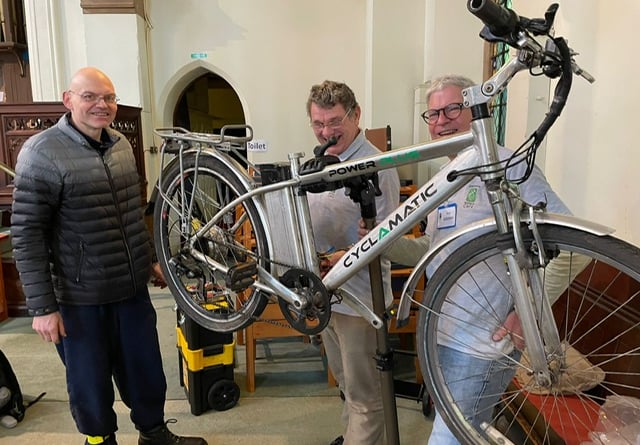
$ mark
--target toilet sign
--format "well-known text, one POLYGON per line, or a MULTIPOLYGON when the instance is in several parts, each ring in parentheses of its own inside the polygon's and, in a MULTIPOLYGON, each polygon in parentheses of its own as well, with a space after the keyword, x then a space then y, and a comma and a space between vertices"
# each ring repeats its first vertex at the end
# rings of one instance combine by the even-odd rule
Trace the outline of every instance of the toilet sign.
POLYGON ((255 139, 255 140, 248 141, 246 144, 247 148, 247 151, 262 152, 266 152, 268 148, 267 142, 264 140, 255 139))

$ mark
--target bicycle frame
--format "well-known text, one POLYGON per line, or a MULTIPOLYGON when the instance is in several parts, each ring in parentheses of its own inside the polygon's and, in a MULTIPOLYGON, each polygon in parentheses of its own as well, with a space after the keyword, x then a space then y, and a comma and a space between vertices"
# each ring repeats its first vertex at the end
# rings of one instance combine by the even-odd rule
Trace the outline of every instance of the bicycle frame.
MULTIPOLYGON (((323 283, 330 292, 335 291, 361 268, 365 266, 376 257, 394 240, 406 233, 441 202, 449 197, 470 180, 472 176, 461 176, 452 182, 446 181, 446 175, 449 171, 479 166, 481 157, 478 150, 471 147, 474 138, 470 131, 461 135, 395 150, 356 160, 332 165, 318 172, 299 176, 301 154, 290 154, 290 167, 292 179, 269 185, 256 187, 226 205, 190 238, 191 255, 226 273, 226 267, 193 248, 196 241, 227 214, 244 201, 253 200, 264 220, 263 224, 270 228, 267 207, 256 198, 280 191, 285 191, 284 204, 278 210, 285 213, 284 218, 291 227, 297 228, 289 249, 294 257, 285 258, 290 262, 318 273, 318 265, 306 196, 290 192, 294 189, 320 182, 334 182, 415 162, 446 156, 453 156, 464 150, 442 171, 409 198, 390 216, 384 219, 372 233, 385 232, 385 236, 376 239, 372 236, 364 237, 348 251, 344 261, 337 265, 323 278, 323 283)), ((277 295, 298 307, 304 307, 307 303, 298 295, 284 286, 267 270, 258 266, 258 279, 254 284, 258 289, 277 295)), ((382 326, 382 320, 356 299, 344 293, 344 302, 349 305, 374 326, 378 328, 382 326)), ((229 162, 229 157, 210 148, 202 148, 199 156, 215 156, 229 162)), ((184 221, 190 221, 189 205, 183 217, 184 221)), ((269 252, 274 252, 275 246, 269 236, 269 252)), ((249 183, 251 179, 247 177, 245 182, 249 183)))

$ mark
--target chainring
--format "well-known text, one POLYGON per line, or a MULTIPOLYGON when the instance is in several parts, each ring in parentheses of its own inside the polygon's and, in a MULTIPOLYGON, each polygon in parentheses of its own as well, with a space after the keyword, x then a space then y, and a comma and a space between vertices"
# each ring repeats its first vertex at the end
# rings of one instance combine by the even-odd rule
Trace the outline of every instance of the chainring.
POLYGON ((309 306, 303 309, 296 308, 282 298, 278 298, 278 303, 284 317, 293 328, 304 334, 313 335, 320 333, 328 324, 331 314, 330 297, 321 279, 314 274, 305 270, 293 268, 288 270, 280 279, 283 284, 298 294, 306 296, 310 302, 309 306))

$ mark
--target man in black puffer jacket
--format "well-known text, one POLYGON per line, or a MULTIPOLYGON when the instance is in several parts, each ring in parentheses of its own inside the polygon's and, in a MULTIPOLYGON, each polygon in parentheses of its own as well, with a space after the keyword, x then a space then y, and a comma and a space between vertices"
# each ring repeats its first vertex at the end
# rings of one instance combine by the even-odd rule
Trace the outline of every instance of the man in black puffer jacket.
POLYGON ((151 265, 152 256, 150 240, 143 217, 139 178, 131 146, 124 136, 110 128, 116 114, 118 101, 112 81, 99 70, 89 67, 80 70, 73 76, 68 90, 63 93, 63 104, 70 110, 52 127, 30 138, 21 149, 17 160, 13 208, 11 220, 14 255, 35 331, 46 341, 54 343, 65 366, 71 411, 79 431, 87 436, 85 444, 116 444, 115 433, 117 429, 112 378, 116 383, 122 399, 131 410, 131 418, 140 433, 139 445, 207 445, 205 439, 177 437, 167 429, 164 419, 166 380, 162 367, 156 324, 156 314, 151 302, 147 286, 151 273, 162 278, 157 264, 151 265))

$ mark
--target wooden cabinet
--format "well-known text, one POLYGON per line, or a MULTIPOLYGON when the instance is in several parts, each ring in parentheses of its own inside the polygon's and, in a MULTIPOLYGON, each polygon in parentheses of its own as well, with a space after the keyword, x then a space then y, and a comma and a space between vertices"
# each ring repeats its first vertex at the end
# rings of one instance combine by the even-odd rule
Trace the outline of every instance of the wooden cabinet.
MULTIPOLYGON (((33 135, 54 125, 57 121, 67 110, 61 102, 42 102, 22 104, 0 104, 0 161, 14 170, 19 151, 26 140, 33 135)), ((119 105, 117 114, 112 126, 126 137, 132 146, 140 179, 140 184, 144 205, 147 201, 146 193, 147 185, 142 137, 141 109, 137 107, 119 105)), ((19 278, 11 257, 5 254, 2 259, 3 265, 4 286, 9 316, 22 316, 27 315, 26 307, 19 278)), ((10 226, 10 213, 12 201, 12 176, 0 170, 0 210, 2 214, 2 226, 10 226)))

